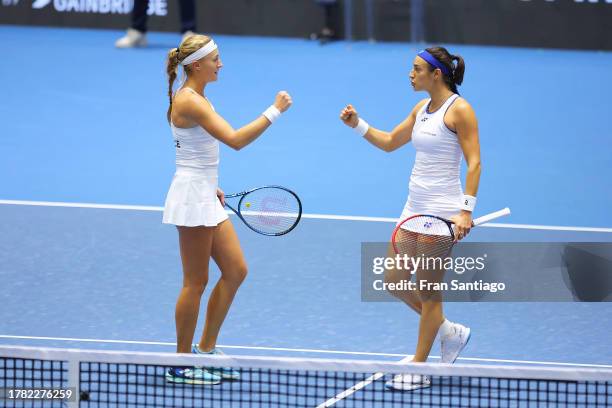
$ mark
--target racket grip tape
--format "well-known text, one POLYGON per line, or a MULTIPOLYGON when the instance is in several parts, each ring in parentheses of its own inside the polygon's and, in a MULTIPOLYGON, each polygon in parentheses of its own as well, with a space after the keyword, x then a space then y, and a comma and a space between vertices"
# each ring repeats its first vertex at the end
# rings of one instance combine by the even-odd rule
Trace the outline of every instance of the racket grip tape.
POLYGON ((475 219, 473 221, 473 226, 477 226, 496 219, 505 216, 510 215, 511 213, 510 209, 507 207, 503 209, 483 216, 475 219))

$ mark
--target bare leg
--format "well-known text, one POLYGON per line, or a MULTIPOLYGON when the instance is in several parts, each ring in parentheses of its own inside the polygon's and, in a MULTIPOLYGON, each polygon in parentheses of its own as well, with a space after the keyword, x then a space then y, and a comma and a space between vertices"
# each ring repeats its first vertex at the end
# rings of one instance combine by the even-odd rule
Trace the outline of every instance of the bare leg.
POLYGON ((415 362, 426 362, 440 326, 444 320, 442 302, 430 300, 422 302, 423 307, 419 324, 419 335, 415 354, 413 360, 415 362))
POLYGON ((190 353, 195 329, 199 313, 200 301, 208 280, 208 268, 214 232, 217 227, 186 227, 178 226, 181 257, 183 266, 183 285, 176 304, 175 315, 177 339, 177 353, 190 353))
POLYGON ((237 235, 229 218, 219 225, 214 235, 211 254, 221 271, 221 276, 211 294, 207 308, 206 321, 199 347, 203 351, 210 351, 215 347, 220 329, 227 314, 237 291, 247 274, 247 268, 237 235))
MULTIPOLYGON (((389 293, 401 300, 418 314, 421 314, 422 306, 417 291, 405 290, 389 290, 389 293)), ((400 249, 400 255, 416 256, 416 233, 404 230, 399 230, 398 234, 407 235, 398 237, 402 241, 411 244, 409 245, 403 245, 400 249)), ((392 269, 385 271, 385 282, 390 283, 398 283, 403 280, 411 280, 412 276, 409 270, 403 270, 392 269)), ((387 251, 387 257, 395 257, 395 252, 392 244, 390 244, 387 251)))
MULTIPOLYGON (((419 335, 415 355, 413 359, 414 362, 426 362, 440 326, 445 319, 443 312, 442 297, 441 292, 434 286, 422 288, 420 283, 433 284, 439 284, 443 281, 445 272, 441 262, 440 264, 426 265, 418 269, 416 273, 418 292, 419 297, 421 301, 422 309, 419 325, 419 335)), ((448 252, 446 248, 449 244, 436 237, 420 234, 417 241, 417 253, 421 253, 431 257, 444 258, 448 252)))

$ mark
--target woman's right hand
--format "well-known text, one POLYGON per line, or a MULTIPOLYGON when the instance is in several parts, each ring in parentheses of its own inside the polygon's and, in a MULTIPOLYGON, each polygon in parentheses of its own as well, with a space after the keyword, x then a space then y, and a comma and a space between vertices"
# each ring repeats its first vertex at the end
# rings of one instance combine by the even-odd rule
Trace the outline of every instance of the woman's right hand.
POLYGON ((359 119, 358 113, 357 112, 352 105, 349 104, 341 111, 340 118, 344 123, 346 125, 352 128, 354 128, 357 126, 359 119))
POLYGON ((289 108, 292 104, 292 99, 290 95, 285 91, 280 91, 277 95, 275 100, 274 105, 281 113, 284 112, 289 109, 289 108))

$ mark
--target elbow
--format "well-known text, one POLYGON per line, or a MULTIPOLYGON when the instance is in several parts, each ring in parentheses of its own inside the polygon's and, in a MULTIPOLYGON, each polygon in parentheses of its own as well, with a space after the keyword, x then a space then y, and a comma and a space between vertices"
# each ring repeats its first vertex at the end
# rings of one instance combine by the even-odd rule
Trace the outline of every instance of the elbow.
POLYGON ((385 152, 390 153, 396 150, 398 147, 392 144, 385 144, 382 148, 385 152))
POLYGON ((389 153, 394 151, 398 149, 400 146, 397 142, 396 138, 391 134, 388 134, 384 141, 382 148, 385 152, 389 153))
POLYGON ((231 138, 229 138, 227 145, 234 150, 237 151, 241 150, 244 146, 240 141, 240 139, 237 133, 234 133, 231 138))
POLYGON ((481 172, 481 163, 479 159, 469 163, 468 168, 469 171, 478 174, 482 173, 481 172))

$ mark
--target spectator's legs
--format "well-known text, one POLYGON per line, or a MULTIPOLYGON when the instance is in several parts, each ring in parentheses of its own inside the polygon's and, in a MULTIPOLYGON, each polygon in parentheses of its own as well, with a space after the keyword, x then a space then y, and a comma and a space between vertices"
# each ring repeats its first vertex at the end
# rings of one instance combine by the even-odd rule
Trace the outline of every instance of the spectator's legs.
POLYGON ((180 7, 181 29, 181 33, 189 32, 196 32, 196 19, 195 0, 180 0, 179 3, 180 7))
POLYGON ((147 30, 147 21, 148 17, 147 12, 149 1, 147 0, 134 0, 134 5, 131 17, 132 20, 131 27, 132 28, 141 32, 141 33, 145 33, 147 30))

